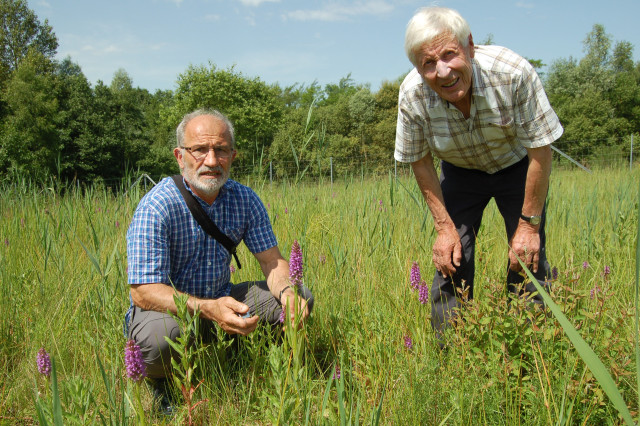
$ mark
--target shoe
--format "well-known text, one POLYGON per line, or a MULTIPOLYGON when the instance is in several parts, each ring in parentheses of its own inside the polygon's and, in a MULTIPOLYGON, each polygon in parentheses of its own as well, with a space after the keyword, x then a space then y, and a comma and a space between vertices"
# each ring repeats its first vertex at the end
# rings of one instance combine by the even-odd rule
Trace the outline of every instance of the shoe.
POLYGON ((164 416, 171 417, 174 413, 174 406, 173 395, 171 391, 169 383, 167 379, 153 379, 151 382, 152 393, 153 397, 153 408, 155 412, 164 416))

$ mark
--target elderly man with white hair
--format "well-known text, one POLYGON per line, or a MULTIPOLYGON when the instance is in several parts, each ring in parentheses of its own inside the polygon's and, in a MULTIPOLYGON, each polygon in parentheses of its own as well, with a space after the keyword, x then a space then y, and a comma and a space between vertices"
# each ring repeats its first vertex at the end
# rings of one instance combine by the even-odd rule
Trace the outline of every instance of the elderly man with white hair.
MULTIPOLYGON (((411 163, 417 182, 432 215, 437 233, 432 257, 436 270, 431 290, 432 324, 439 337, 461 305, 459 288, 467 289, 469 298, 473 297, 475 244, 484 209, 493 197, 504 222, 510 247, 507 277, 508 288, 512 293, 535 292, 533 283, 525 283, 517 257, 523 260, 541 284, 548 285, 550 269, 545 250, 545 204, 549 183, 552 156, 550 145, 562 135, 563 129, 547 98, 537 74, 528 61, 507 48, 496 46, 476 46, 468 24, 456 10, 438 7, 429 7, 418 10, 407 26, 405 41, 406 54, 415 68, 405 78, 400 88, 395 153, 396 160, 411 163), (440 160, 440 178, 434 166, 434 156, 440 160)), ((534 302, 542 303, 541 298, 534 296, 534 302)))

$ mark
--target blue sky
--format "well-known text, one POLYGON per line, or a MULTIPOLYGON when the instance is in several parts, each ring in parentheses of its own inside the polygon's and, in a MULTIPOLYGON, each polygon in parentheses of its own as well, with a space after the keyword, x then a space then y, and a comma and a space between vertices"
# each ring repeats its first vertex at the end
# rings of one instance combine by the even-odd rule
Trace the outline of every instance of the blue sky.
MULTIPOLYGON (((154 91, 158 89, 175 89, 177 77, 191 65, 208 65, 210 61, 220 68, 232 66, 247 77, 257 77, 268 83, 277 83, 284 87, 296 83, 335 83, 350 73, 355 83, 369 83, 375 92, 384 80, 394 80, 410 70, 411 66, 403 51, 404 32, 407 22, 418 8, 432 4, 424 1, 404 0, 313 1, 293 0, 27 0, 42 22, 47 18, 59 40, 58 58, 70 57, 79 64, 92 85, 101 80, 108 84, 119 67, 125 69, 133 80, 134 85, 154 91)), ((634 60, 640 60, 640 35, 636 21, 640 13, 640 0, 583 1, 545 0, 440 0, 438 5, 456 9, 469 21, 476 44, 492 33, 494 44, 506 46, 529 58, 542 59, 547 65, 560 58, 583 57, 582 42, 595 23, 603 24, 614 41, 629 40, 634 46, 634 60)))

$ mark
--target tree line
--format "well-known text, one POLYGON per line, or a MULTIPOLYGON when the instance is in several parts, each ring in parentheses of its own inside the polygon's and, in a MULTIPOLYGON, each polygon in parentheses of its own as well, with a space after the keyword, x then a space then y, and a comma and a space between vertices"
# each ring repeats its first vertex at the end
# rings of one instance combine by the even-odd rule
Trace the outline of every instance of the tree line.
MULTIPOLYGON (((135 86, 124 68, 116 71, 110 84, 100 81, 91 85, 73 58, 55 59, 59 41, 47 20, 41 22, 24 0, 0 0, 0 174, 7 180, 18 176, 40 181, 53 178, 66 182, 74 180, 118 179, 134 172, 158 176, 175 173, 177 169, 172 153, 175 142, 174 130, 184 113, 202 107, 215 108, 227 114, 235 124, 238 153, 237 165, 244 170, 264 170, 270 161, 294 162, 302 175, 326 172, 327 163, 319 160, 334 157, 341 172, 360 172, 363 157, 368 173, 386 173, 392 163, 396 125, 398 90, 403 77, 383 82, 377 91, 372 91, 369 85, 356 83, 347 75, 338 82, 322 86, 315 82, 283 87, 246 76, 232 67, 221 69, 213 63, 190 66, 178 76, 175 90, 159 90, 154 93, 135 86)), ((640 62, 633 62, 633 45, 625 41, 614 43, 602 25, 595 25, 584 41, 585 55, 579 60, 571 57, 555 61, 542 76, 549 99, 565 128, 565 133, 557 146, 571 155, 580 157, 606 149, 628 150, 628 135, 640 132, 640 62)), ((529 60, 537 69, 544 65, 538 60, 529 60)))

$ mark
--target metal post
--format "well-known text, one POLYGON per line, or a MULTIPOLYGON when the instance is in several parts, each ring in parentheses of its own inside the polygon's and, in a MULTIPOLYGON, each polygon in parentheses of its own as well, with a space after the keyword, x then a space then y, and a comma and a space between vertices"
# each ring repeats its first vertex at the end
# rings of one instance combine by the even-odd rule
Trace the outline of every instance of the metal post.
POLYGON ((633 168, 633 142, 634 134, 631 134, 631 139, 630 156, 630 170, 634 169, 633 168))
POLYGON ((331 185, 333 185, 333 168, 332 157, 330 157, 330 171, 331 185))

